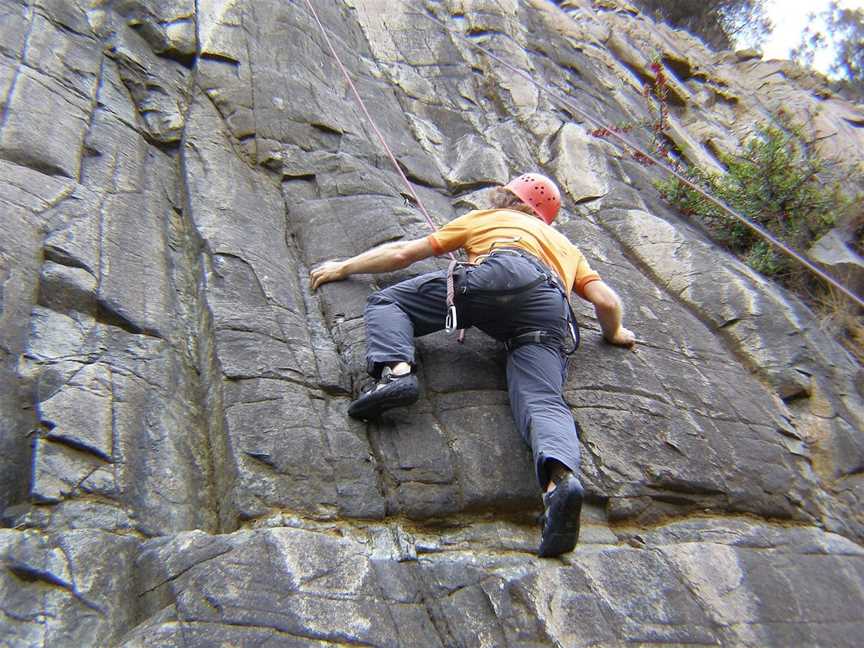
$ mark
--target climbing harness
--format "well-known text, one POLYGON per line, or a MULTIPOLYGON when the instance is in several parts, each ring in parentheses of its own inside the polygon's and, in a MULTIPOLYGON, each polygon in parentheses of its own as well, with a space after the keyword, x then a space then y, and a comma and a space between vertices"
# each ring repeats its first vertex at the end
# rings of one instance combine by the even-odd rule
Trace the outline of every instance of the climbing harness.
POLYGON ((505 341, 504 345, 508 352, 529 343, 559 345, 567 356, 572 355, 578 348, 580 339, 576 318, 566 292, 553 271, 531 254, 518 248, 498 248, 494 247, 489 253, 481 257, 479 262, 471 263, 452 261, 448 266, 446 282, 446 309, 445 330, 450 333, 458 328, 458 317, 456 303, 456 294, 468 295, 467 276, 467 269, 477 266, 496 255, 511 255, 523 258, 534 266, 540 274, 536 279, 524 285, 506 289, 472 289, 473 294, 483 294, 498 297, 518 296, 527 293, 545 283, 558 290, 563 299, 562 330, 568 330, 572 344, 571 349, 566 347, 564 337, 560 332, 544 330, 529 331, 515 336, 505 341))
POLYGON ((531 76, 463 35, 452 32, 447 24, 427 12, 412 12, 427 19, 441 27, 447 34, 452 35, 518 75, 533 85, 539 90, 558 102, 562 107, 596 127, 604 129, 612 139, 616 139, 628 149, 634 151, 674 177, 727 214, 740 222, 777 249, 801 264, 821 279, 835 288, 863 308, 864 300, 834 278, 778 239, 766 229, 713 196, 674 169, 633 142, 623 134, 608 126, 601 120, 579 108, 574 102, 561 91, 547 84, 538 82, 531 76))
POLYGON ((572 347, 567 349, 560 333, 555 331, 530 331, 516 336, 505 342, 505 348, 510 351, 525 344, 533 343, 556 342, 560 344, 566 356, 572 355, 578 348, 580 341, 578 324, 567 293, 555 273, 542 262, 531 254, 519 248, 499 248, 490 251, 489 256, 502 254, 513 255, 523 258, 533 265, 541 274, 538 280, 521 290, 526 291, 544 282, 557 289, 563 298, 562 327, 569 333, 572 347))

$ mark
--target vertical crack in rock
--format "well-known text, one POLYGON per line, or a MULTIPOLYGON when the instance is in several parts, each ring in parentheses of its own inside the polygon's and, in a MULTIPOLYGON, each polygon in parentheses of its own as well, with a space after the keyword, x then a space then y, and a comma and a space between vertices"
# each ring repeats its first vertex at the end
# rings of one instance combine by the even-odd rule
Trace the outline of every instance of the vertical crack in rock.
POLYGON ((210 514, 203 525, 199 522, 196 527, 212 532, 222 531, 222 517, 220 491, 218 487, 220 468, 216 461, 212 426, 215 419, 221 415, 221 403, 213 413, 209 408, 214 404, 208 396, 209 387, 206 348, 211 341, 206 332, 206 321, 205 308, 200 304, 202 275, 200 245, 195 239, 189 219, 184 212, 187 202, 185 198, 186 187, 182 177, 182 164, 179 155, 174 158, 177 177, 179 205, 171 210, 172 245, 174 260, 174 280, 178 310, 181 317, 180 338, 177 342, 179 355, 185 362, 186 379, 190 384, 188 392, 190 415, 188 420, 195 428, 181 431, 190 436, 190 445, 195 456, 194 475, 189 476, 196 480, 194 484, 187 484, 187 488, 202 487, 204 492, 200 494, 202 504, 210 514))
POLYGON ((11 82, 3 105, 4 109, 0 121, 0 141, 2 141, 2 136, 11 113, 12 102, 18 82, 25 67, 28 53, 31 36, 35 22, 36 11, 33 5, 27 7, 30 14, 21 52, 19 56, 18 63, 11 82))
POLYGON ((378 488, 385 502, 385 515, 392 515, 397 511, 400 481, 393 475, 388 466, 387 458, 380 445, 379 438, 380 433, 374 423, 366 423, 366 438, 375 463, 375 468, 378 488), (374 426, 376 431, 371 431, 374 426))
MULTIPOLYGON (((192 349, 198 369, 201 409, 205 413, 206 449, 209 466, 209 496, 212 510, 217 520, 217 529, 221 532, 228 532, 237 527, 230 493, 234 479, 234 470, 229 459, 222 387, 222 371, 215 349, 215 333, 212 314, 205 297, 207 252, 205 244, 197 233, 192 220, 192 209, 185 156, 181 154, 178 162, 182 207, 180 215, 182 224, 188 266, 195 278, 192 287, 194 298, 189 320, 198 324, 195 330, 190 332, 189 343, 194 345, 192 349)), ((186 149, 186 126, 183 131, 181 149, 186 149)), ((188 124, 189 111, 183 123, 188 124)))
MULTIPOLYGON (((326 324, 320 301, 312 294, 310 287, 309 270, 299 259, 297 263, 298 282, 303 300, 303 311, 309 324, 310 345, 313 350, 318 377, 318 384, 326 393, 351 396, 350 382, 346 385, 342 377, 344 370, 339 357, 340 347, 331 330, 326 324)), ((298 244, 295 237, 291 236, 291 247, 297 248, 298 244)), ((298 259, 302 258, 302 254, 298 251, 296 255, 298 259)))
POLYGON ((103 86, 105 82, 105 67, 107 57, 102 53, 99 60, 99 68, 96 80, 90 100, 90 108, 86 127, 83 135, 81 139, 79 156, 78 173, 76 180, 78 184, 82 184, 84 169, 84 159, 88 153, 87 141, 93 131, 94 121, 99 104, 99 98, 103 91, 103 86))
MULTIPOLYGON (((253 142, 252 158, 255 162, 259 162, 258 149, 258 144, 259 132, 257 120, 258 116, 256 109, 256 85, 255 70, 252 65, 253 59, 250 43, 254 34, 247 27, 247 12, 245 9, 241 14, 241 29, 245 32, 247 37, 244 40, 246 51, 247 60, 250 66, 250 109, 253 121, 252 126, 254 138, 253 142)), ((252 3, 248 5, 248 10, 252 15, 252 24, 257 26, 258 22, 255 19, 255 4, 252 3)))
MULTIPOLYGON (((232 494, 236 481, 236 469, 232 460, 225 415, 223 386, 224 374, 216 348, 216 333, 213 314, 206 297, 208 273, 212 264, 212 256, 193 221, 192 194, 189 184, 191 172, 185 152, 181 157, 180 166, 182 179, 183 215, 188 231, 190 243, 194 241, 193 264, 197 276, 195 308, 198 325, 196 347, 204 398, 203 409, 207 414, 208 448, 210 460, 212 483, 211 487, 214 509, 218 520, 220 532, 226 533, 235 529, 238 523, 232 494)), ((195 150, 195 144, 188 141, 189 115, 187 111, 186 127, 183 133, 181 151, 195 150)), ((196 65, 195 76, 196 86, 198 70, 196 65)), ((190 113, 194 104, 194 100, 189 105, 190 113)))

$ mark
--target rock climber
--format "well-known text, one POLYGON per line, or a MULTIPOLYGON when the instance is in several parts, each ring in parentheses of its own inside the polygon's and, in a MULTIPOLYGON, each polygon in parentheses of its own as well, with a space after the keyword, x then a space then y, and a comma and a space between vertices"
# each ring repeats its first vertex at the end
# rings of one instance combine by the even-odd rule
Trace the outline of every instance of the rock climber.
POLYGON ((467 253, 468 263, 451 263, 449 269, 423 274, 374 293, 368 299, 364 315, 367 334, 367 370, 377 383, 349 406, 348 415, 363 420, 375 419, 385 410, 414 403, 419 395, 413 338, 444 329, 475 327, 503 343, 507 351, 506 375, 512 413, 520 433, 531 448, 545 508, 539 556, 556 556, 572 550, 578 540, 583 488, 577 476, 580 459, 578 427, 562 397, 568 356, 578 344, 578 328, 568 299, 571 291, 592 303, 605 339, 611 344, 632 348, 635 334, 622 326, 622 305, 617 295, 591 268, 579 249, 551 225, 561 206, 560 191, 549 178, 529 172, 492 191, 492 209, 470 211, 422 239, 386 243, 346 260, 329 260, 311 271, 311 289, 358 274, 387 272, 405 268, 418 261, 462 248, 467 253))

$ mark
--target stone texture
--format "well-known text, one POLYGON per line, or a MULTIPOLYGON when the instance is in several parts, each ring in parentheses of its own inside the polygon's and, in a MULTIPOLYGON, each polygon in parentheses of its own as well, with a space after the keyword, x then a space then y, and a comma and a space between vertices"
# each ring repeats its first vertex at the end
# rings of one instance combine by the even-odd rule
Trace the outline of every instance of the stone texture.
POLYGON ((822 265, 835 277, 856 294, 860 294, 864 285, 864 258, 855 252, 852 246, 853 238, 838 228, 834 228, 815 242, 808 252, 809 256, 822 265))
POLYGON ((71 182, 0 160, 0 204, 4 213, 4 232, 0 240, 0 503, 5 507, 21 501, 26 495, 30 461, 30 441, 28 435, 36 424, 32 410, 22 408, 18 370, 18 359, 28 345, 30 313, 37 296, 41 261, 40 253, 45 214, 52 205, 70 192, 73 186, 71 182))
POLYGON ((147 0, 123 0, 113 4, 112 8, 116 15, 122 17, 130 27, 136 31, 147 41, 154 53, 186 63, 191 62, 197 52, 196 11, 195 3, 191 0, 179 0, 170 2, 147 0))
POLYGON ((137 540, 91 529, 47 533, 1 529, 0 534, 0 559, 4 568, 0 574, 0 613, 3 619, 4 642, 14 646, 37 645, 102 645, 116 641, 134 619, 134 598, 128 587, 133 573, 133 560, 138 544, 137 540))
POLYGON ((500 543, 487 536, 486 550, 439 543, 434 549, 415 536, 400 536, 417 551, 406 554, 399 549, 399 539, 375 526, 333 536, 332 529, 273 528, 215 537, 195 532, 144 543, 137 565, 140 576, 138 591, 148 621, 133 629, 119 646, 170 645, 182 634, 198 646, 214 623, 226 627, 224 638, 247 642, 266 639, 286 645, 308 646, 326 642, 363 643, 382 646, 495 645, 625 645, 632 642, 681 644, 759 646, 798 640, 852 646, 849 635, 861 629, 861 620, 849 598, 862 587, 861 550, 817 531, 796 539, 794 530, 761 526, 762 544, 746 538, 757 529, 751 523, 738 523, 729 537, 703 543, 707 537, 717 537, 710 522, 685 528, 664 527, 673 536, 651 538, 647 547, 588 545, 570 561, 535 561, 520 553, 498 554, 494 550, 500 543), (795 608, 806 622, 800 630, 786 622, 795 608), (798 576, 810 583, 805 588, 789 588, 789 578, 798 576), (818 605, 812 605, 815 592, 822 592, 818 605), (341 602, 336 609, 326 603, 334 598, 341 602), (301 546, 305 558, 295 559, 301 546))
POLYGON ((80 13, 59 11, 52 15, 51 8, 37 5, 29 7, 26 25, 13 22, 3 30, 21 29, 26 35, 15 69, 4 104, 3 130, 0 134, 0 157, 55 175, 78 179, 83 143, 99 82, 101 57, 98 43, 92 34, 81 33, 80 13))
POLYGON ((707 50, 692 37, 657 24, 619 1, 388 3, 369 0, 314 4, 389 145, 436 224, 486 204, 488 188, 526 169, 553 175, 564 189, 565 209, 557 223, 621 295, 640 346, 633 352, 604 345, 591 307, 575 299, 584 342, 570 365, 565 397, 581 427, 586 502, 581 545, 559 560, 537 560, 539 494, 529 453, 510 420, 501 346, 473 331, 462 345, 440 333, 418 341, 421 400, 370 425, 347 419, 346 406, 365 381, 363 309, 370 290, 445 264, 433 259, 389 275, 359 276, 309 292, 308 269, 328 258, 349 256, 386 241, 424 237, 429 227, 362 115, 303 2, 123 1, 85 4, 45 0, 0 0, 0 204, 4 216, 0 253, 0 633, 10 646, 343 645, 405 646, 858 645, 864 589, 864 440, 864 398, 860 365, 823 333, 805 306, 718 250, 663 203, 651 184, 660 174, 598 136, 586 114, 610 124, 650 122, 641 86, 653 78, 651 51, 670 79, 672 136, 690 162, 710 169, 779 104, 811 124, 827 155, 856 165, 864 158, 860 108, 828 94, 818 80, 787 63, 707 50), (564 110, 525 78, 472 48, 460 36, 482 45, 532 78, 566 93, 584 115, 564 110))

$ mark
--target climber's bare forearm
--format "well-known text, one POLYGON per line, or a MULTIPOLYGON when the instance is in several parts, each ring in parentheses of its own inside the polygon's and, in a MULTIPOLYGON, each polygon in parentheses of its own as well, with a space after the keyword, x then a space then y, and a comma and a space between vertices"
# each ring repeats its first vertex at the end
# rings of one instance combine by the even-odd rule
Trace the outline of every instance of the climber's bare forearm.
POLYGON ((334 260, 325 262, 311 271, 311 289, 316 290, 319 286, 332 281, 342 280, 354 274, 377 273, 389 272, 407 267, 416 262, 433 255, 434 251, 426 238, 409 241, 399 241, 386 243, 343 261, 334 260))
POLYGON ((635 334, 622 326, 623 311, 620 298, 608 285, 601 281, 594 281, 586 285, 585 290, 586 297, 594 306, 596 315, 605 339, 612 344, 628 347, 633 347, 635 343, 635 334))

